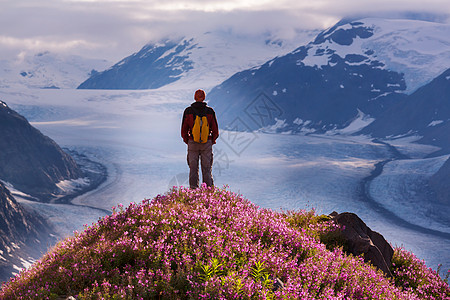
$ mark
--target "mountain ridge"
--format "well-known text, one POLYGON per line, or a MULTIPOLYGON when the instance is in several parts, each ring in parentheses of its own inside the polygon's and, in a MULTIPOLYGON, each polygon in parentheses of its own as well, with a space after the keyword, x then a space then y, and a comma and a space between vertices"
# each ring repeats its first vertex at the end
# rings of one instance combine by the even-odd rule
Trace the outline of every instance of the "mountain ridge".
POLYGON ((83 173, 74 160, 58 146, 55 142, 35 128, 22 116, 8 107, 6 103, 0 101, 0 134, 2 138, 0 141, 0 147, 2 150, 0 153, 0 179, 11 184, 17 189, 43 201, 48 201, 58 194, 58 190, 57 183, 66 180, 77 179, 83 177, 83 173))
POLYGON ((206 89, 219 83, 238 71, 260 64, 276 56, 290 51, 296 47, 293 43, 307 41, 312 37, 314 31, 299 32, 295 38, 281 39, 270 35, 252 36, 241 36, 236 32, 215 30, 191 37, 164 39, 158 42, 150 42, 137 52, 125 58, 107 70, 93 75, 79 86, 80 89, 153 89, 175 84, 179 87, 192 87, 192 85, 200 85, 206 89))

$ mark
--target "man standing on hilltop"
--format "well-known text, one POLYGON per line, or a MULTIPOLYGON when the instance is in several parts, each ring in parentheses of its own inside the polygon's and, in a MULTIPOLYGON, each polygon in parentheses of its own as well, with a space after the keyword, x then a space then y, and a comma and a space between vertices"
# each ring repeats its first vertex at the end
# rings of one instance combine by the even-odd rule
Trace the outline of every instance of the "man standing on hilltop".
POLYGON ((201 159, 202 178, 204 183, 208 186, 213 186, 212 168, 213 158, 212 145, 215 144, 219 134, 218 125, 214 110, 206 105, 205 101, 205 92, 202 90, 197 90, 194 95, 195 102, 185 109, 183 116, 181 130, 181 135, 184 142, 188 145, 187 162, 190 169, 189 178, 190 189, 199 188, 199 159, 201 159))

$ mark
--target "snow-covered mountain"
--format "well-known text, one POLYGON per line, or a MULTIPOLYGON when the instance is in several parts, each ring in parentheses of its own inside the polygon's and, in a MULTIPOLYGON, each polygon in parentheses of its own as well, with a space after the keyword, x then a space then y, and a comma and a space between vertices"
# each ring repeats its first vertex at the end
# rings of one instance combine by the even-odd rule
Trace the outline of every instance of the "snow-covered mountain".
POLYGON ((79 56, 71 55, 64 55, 47 52, 42 52, 35 54, 28 54, 22 53, 14 60, 0 60, 0 88, 20 86, 31 88, 75 88, 82 82, 88 78, 96 70, 102 71, 112 64, 105 60, 84 58, 79 56))
POLYGON ((450 55, 450 25, 432 22, 413 20, 368 18, 352 22, 342 21, 318 36, 308 51, 308 57, 303 61, 305 65, 316 66, 322 66, 332 63, 332 57, 335 53, 344 59, 347 55, 352 57, 358 56, 359 60, 351 63, 358 64, 364 64, 380 62, 387 69, 404 74, 406 86, 406 92, 410 93, 435 78, 449 67, 450 55))
POLYGON ((146 45, 138 52, 122 60, 107 70, 93 75, 78 87, 82 89, 155 89, 174 82, 180 87, 211 87, 220 83, 235 73, 261 64, 275 56, 287 54, 301 44, 308 42, 318 32, 314 31, 307 31, 299 32, 296 37, 289 39, 281 39, 269 35, 253 36, 243 36, 232 32, 212 31, 194 37, 175 39, 168 39, 155 43, 150 43, 146 45))
POLYGON ((210 104, 217 108, 217 113, 222 116, 222 126, 240 130, 265 128, 263 130, 282 132, 305 132, 346 131, 356 131, 367 125, 414 90, 430 81, 448 68, 450 60, 450 36, 445 33, 450 32, 450 25, 412 20, 400 20, 367 18, 353 21, 341 21, 331 28, 319 34, 314 41, 284 56, 273 59, 260 66, 246 70, 236 74, 212 90, 209 94, 210 104))

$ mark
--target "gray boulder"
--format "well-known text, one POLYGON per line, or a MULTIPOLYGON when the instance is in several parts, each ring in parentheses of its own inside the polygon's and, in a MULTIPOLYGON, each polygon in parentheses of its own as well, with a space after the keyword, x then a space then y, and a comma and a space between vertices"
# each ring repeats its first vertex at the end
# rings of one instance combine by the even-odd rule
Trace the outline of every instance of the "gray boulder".
POLYGON ((347 212, 339 214, 335 213, 331 214, 333 218, 334 222, 342 226, 342 234, 348 247, 348 252, 356 256, 363 254, 365 262, 369 262, 390 277, 392 276, 390 269, 392 258, 394 251, 390 244, 386 241, 382 235, 377 232, 371 230, 356 214, 347 212))

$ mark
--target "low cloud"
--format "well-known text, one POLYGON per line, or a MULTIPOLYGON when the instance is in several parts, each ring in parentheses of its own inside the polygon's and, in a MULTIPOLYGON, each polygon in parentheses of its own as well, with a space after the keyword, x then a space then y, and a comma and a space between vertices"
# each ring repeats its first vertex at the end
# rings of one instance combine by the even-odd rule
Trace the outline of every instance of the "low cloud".
POLYGON ((2 0, 0 4, 0 53, 4 58, 25 51, 33 52, 48 50, 105 59, 115 62, 128 55, 139 50, 144 44, 168 36, 177 36, 191 35, 212 30, 227 30, 242 35, 263 33, 276 35, 285 38, 294 37, 296 31, 304 29, 325 29, 346 16, 404 16, 449 23, 450 5, 447 0, 388 0, 367 1, 351 0, 318 0, 314 1, 304 0, 170 0, 163 1, 155 0, 39 0, 2 0))

